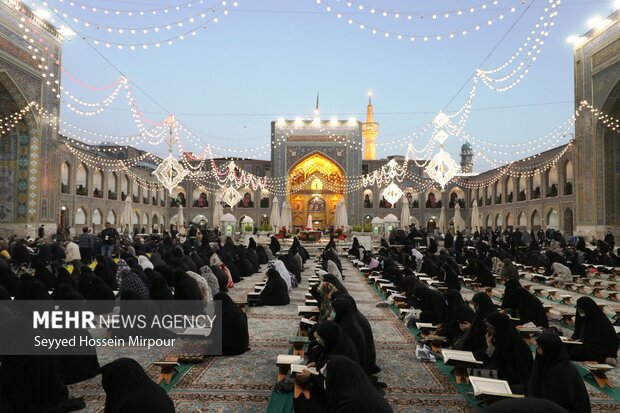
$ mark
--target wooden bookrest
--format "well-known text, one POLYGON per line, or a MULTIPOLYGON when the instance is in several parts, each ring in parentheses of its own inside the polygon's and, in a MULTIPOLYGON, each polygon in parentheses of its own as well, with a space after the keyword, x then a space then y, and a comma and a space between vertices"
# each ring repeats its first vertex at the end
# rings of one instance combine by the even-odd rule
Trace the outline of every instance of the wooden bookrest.
POLYGON ((453 372, 455 376, 455 379, 457 384, 461 384, 464 382, 470 385, 468 369, 469 366, 466 364, 456 363, 458 364, 455 364, 453 372))
POLYGON ((588 374, 592 376, 592 377, 600 388, 603 389, 606 387, 610 388, 615 388, 608 376, 607 377, 606 372, 607 370, 590 370, 588 374))
POLYGON ((159 384, 164 380, 166 384, 170 384, 173 377, 177 372, 176 368, 180 365, 178 356, 166 356, 163 361, 155 362, 154 365, 159 366, 161 370, 156 380, 156 383, 159 384))
POLYGON ((563 321, 568 324, 574 324, 573 317, 575 317, 575 314, 569 313, 563 313, 561 314, 562 320, 560 321, 563 321))
POLYGON ((308 339, 307 335, 305 336, 300 336, 290 337, 289 339, 289 343, 293 344, 293 349, 292 354, 297 355, 298 355, 303 358, 305 353, 304 348, 305 345, 309 343, 309 339, 308 339))
POLYGON ((287 378, 289 370, 290 370, 290 364, 279 364, 277 365, 278 367, 277 382, 279 382, 287 378))
POLYGON ((240 300, 239 301, 235 301, 235 303, 239 308, 239 309, 245 313, 246 312, 247 300, 244 301, 240 300))
POLYGON ((307 385, 303 385, 295 381, 294 388, 294 397, 295 399, 299 398, 302 394, 305 398, 305 399, 310 400, 310 393, 309 389, 307 385))
POLYGON ((441 353, 442 348, 443 344, 447 342, 447 338, 445 337, 432 334, 427 335, 422 341, 429 343, 431 347, 431 351, 437 353, 441 353))
POLYGON ((571 304, 572 296, 568 295, 562 295, 564 296, 560 296, 560 302, 564 304, 571 304))

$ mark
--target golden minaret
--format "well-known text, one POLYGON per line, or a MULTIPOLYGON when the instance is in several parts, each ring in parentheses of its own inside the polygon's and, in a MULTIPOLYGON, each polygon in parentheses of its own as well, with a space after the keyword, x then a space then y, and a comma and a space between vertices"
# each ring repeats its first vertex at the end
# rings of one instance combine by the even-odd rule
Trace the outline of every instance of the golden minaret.
POLYGON ((362 136, 364 140, 364 160, 376 160, 376 145, 375 141, 379 133, 379 123, 374 122, 373 115, 373 107, 371 99, 373 93, 369 92, 368 97, 368 102, 366 120, 362 125, 362 136))

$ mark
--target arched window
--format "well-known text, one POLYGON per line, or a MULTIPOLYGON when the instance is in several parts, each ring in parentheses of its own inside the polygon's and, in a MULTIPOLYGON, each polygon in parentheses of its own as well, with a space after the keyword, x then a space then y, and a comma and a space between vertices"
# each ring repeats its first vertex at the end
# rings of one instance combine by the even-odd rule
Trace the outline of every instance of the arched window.
POLYGON ((503 225, 503 218, 501 214, 502 213, 497 213, 495 219, 495 229, 502 229, 503 225))
POLYGON ((536 174, 531 178, 532 188, 531 199, 539 199, 541 196, 541 176, 540 174, 536 174))
POLYGON ((572 209, 567 207, 564 211, 564 224, 563 222, 564 235, 569 236, 573 234, 573 214, 572 209))
POLYGON ((517 201, 526 201, 527 199, 527 195, 528 191, 526 179, 523 175, 521 175, 518 180, 518 189, 517 201))
POLYGON ((116 224, 116 214, 114 210, 110 210, 107 216, 107 222, 109 222, 113 225, 116 224))
POLYGON ((170 199, 170 206, 173 207, 177 207, 180 205, 184 207, 186 207, 186 195, 185 190, 180 186, 175 187, 172 192, 172 196, 170 199))
POLYGON ((373 208, 373 194, 372 190, 368 189, 366 189, 363 194, 364 196, 364 200, 363 202, 364 208, 373 208))
POLYGON ((323 189, 323 183, 320 179, 316 178, 311 182, 311 190, 314 190, 319 191, 323 189))
POLYGON ((546 219, 547 223, 547 228, 558 230, 560 229, 559 220, 559 216, 558 212, 554 209, 553 208, 548 211, 546 219))
POLYGON ((84 196, 88 196, 88 170, 86 166, 82 163, 78 165, 76 172, 76 195, 84 196))
POLYGON ((130 187, 129 181, 130 183, 128 176, 124 175, 121 181, 121 200, 124 201, 129 194, 129 185, 130 187))
POLYGON ((260 199, 260 208, 269 208, 270 202, 269 203, 270 198, 270 194, 268 190, 264 189, 261 190, 260 199))
POLYGON ((70 193, 70 166, 68 162, 63 162, 61 166, 61 193, 68 194, 70 193))
POLYGON ((113 200, 119 199, 118 198, 118 178, 116 174, 117 173, 111 172, 108 176, 108 199, 113 200))
POLYGON ((507 213, 505 221, 506 228, 514 228, 514 219, 511 213, 507 213))
POLYGON ((143 213, 142 218, 142 226, 148 226, 149 224, 149 216, 145 213, 143 213))
POLYGON ((513 179, 510 175, 506 180, 506 191, 505 189, 506 197, 506 202, 511 204, 514 200, 514 181, 513 179))
POLYGON ((536 231, 540 230, 541 228, 541 217, 537 210, 534 210, 534 211, 531 216, 530 223, 531 221, 531 230, 536 231))
POLYGON ((248 187, 244 187, 238 191, 242 194, 242 198, 239 202, 237 206, 240 208, 253 208, 254 206, 254 195, 252 190, 248 187))
POLYGON ((140 217, 138 212, 137 211, 132 214, 132 225, 134 226, 138 226, 140 223, 140 217))
POLYGON ((86 213, 85 213, 84 209, 80 207, 76 210, 74 224, 77 225, 85 225, 87 221, 86 213))
POLYGON ((425 206, 427 208, 441 208, 442 204, 441 197, 441 192, 437 190, 433 189, 428 191, 426 195, 425 206))
POLYGON ((98 198, 103 198, 103 172, 100 170, 95 170, 95 171, 93 175, 93 197, 98 198))
POLYGON ((465 196, 464 192, 459 188, 453 188, 450 193, 449 204, 449 208, 454 208, 457 203, 458 203, 461 208, 464 208, 465 206, 464 200, 465 196))
POLYGON ((571 160, 567 160, 564 165, 564 182, 563 186, 564 190, 564 195, 572 195, 573 193, 574 178, 573 175, 574 173, 573 168, 573 164, 571 160))
POLYGON ((99 209, 95 209, 95 210, 93 213, 92 219, 92 223, 95 225, 101 225, 102 223, 102 214, 100 210, 99 209))
POLYGON ((136 180, 134 179, 132 182, 132 202, 137 203, 141 202, 140 201, 140 186, 136 180))
POLYGON ((487 214, 485 221, 485 228, 492 228, 492 224, 491 215, 489 214, 487 214))
POLYGON ((499 180, 494 183, 493 188, 494 194, 494 202, 496 205, 502 203, 502 194, 501 181, 499 180))
POLYGON ((161 190, 158 190, 158 195, 159 205, 163 207, 165 204, 166 197, 165 192, 163 189, 159 189, 161 190))
POLYGON ((518 225, 519 229, 523 230, 527 229, 527 218, 524 212, 520 212, 518 216, 518 225))
POLYGON ((558 172, 557 168, 554 164, 547 172, 547 186, 546 197, 554 197, 558 196, 559 192, 558 185, 559 181, 558 180, 558 172))
POLYGON ((201 208, 208 207, 209 205, 207 198, 207 196, 206 189, 202 187, 199 187, 194 189, 193 194, 193 206, 196 207, 201 208))

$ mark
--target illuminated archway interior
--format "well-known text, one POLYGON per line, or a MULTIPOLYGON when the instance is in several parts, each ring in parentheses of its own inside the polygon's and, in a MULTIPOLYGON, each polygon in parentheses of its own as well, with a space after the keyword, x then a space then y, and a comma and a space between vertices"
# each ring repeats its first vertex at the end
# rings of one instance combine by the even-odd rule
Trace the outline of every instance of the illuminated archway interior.
POLYGON ((319 153, 314 153, 301 160, 290 169, 288 177, 287 197, 292 209, 293 226, 297 229, 306 228, 308 215, 312 215, 314 229, 324 229, 333 224, 335 208, 344 195, 346 187, 346 177, 343 169, 329 158, 319 153))

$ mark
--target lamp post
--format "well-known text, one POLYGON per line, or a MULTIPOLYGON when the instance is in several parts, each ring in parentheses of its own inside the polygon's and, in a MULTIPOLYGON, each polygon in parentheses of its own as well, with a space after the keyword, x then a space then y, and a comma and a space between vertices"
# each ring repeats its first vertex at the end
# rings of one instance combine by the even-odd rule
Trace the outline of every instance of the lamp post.
POLYGON ((65 220, 65 216, 67 208, 64 204, 60 209, 60 220, 59 227, 57 230, 57 237, 60 236, 61 238, 64 237, 65 220))

